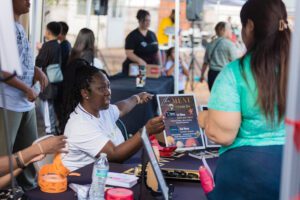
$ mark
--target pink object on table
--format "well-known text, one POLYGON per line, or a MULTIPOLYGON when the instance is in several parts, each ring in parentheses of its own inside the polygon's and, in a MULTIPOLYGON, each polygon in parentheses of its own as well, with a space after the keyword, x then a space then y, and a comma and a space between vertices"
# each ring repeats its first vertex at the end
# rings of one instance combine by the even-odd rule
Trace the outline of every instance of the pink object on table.
POLYGON ((165 157, 170 157, 172 156, 174 151, 175 151, 177 147, 176 146, 168 147, 162 147, 158 142, 158 141, 154 135, 150 136, 149 135, 150 142, 151 140, 151 145, 154 146, 158 147, 159 153, 160 151, 160 156, 165 157))
POLYGON ((199 171, 199 177, 201 184, 202 187, 205 193, 206 194, 212 191, 214 187, 214 184, 213 179, 209 172, 208 171, 204 166, 200 166, 199 171))
POLYGON ((134 200, 133 193, 131 190, 123 188, 111 188, 113 189, 108 189, 106 192, 106 198, 104 199, 109 200, 134 200))

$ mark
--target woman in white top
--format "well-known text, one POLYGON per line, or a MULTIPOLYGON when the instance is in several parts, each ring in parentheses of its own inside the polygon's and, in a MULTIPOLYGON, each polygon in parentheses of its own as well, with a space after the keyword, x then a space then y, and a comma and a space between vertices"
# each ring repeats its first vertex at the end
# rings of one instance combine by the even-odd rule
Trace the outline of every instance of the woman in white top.
MULTIPOLYGON (((186 80, 189 74, 188 68, 184 62, 180 57, 179 60, 179 81, 178 86, 179 94, 183 94, 184 92, 186 80)), ((175 51, 174 47, 172 47, 168 49, 166 53, 167 59, 165 66, 165 74, 168 76, 172 76, 174 75, 175 61, 175 51)))
MULTIPOLYGON (((151 99, 151 95, 147 93, 141 93, 119 102, 114 105, 110 104, 111 93, 109 81, 104 73, 83 60, 75 60, 71 65, 73 69, 64 80, 64 91, 66 91, 63 103, 65 111, 63 124, 65 124, 64 133, 68 138, 69 149, 69 153, 64 156, 62 160, 65 167, 72 171, 91 163, 103 152, 107 154, 109 161, 121 162, 125 160, 135 153, 142 146, 141 133, 137 132, 133 137, 124 142, 124 139, 115 124, 117 119, 125 115, 139 103, 144 103, 151 99)), ((164 125, 162 116, 149 120, 146 125, 147 133, 152 134, 159 133, 164 130, 164 125)))

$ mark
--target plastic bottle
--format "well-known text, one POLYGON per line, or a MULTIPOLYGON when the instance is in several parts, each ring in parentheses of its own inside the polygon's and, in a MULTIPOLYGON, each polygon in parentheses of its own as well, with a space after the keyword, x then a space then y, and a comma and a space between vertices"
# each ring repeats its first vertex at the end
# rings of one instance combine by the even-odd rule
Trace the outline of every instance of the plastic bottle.
POLYGON ((206 194, 210 192, 214 189, 214 183, 213 179, 208 171, 204 166, 200 166, 199 171, 199 177, 203 190, 205 193, 206 194))
POLYGON ((93 169, 92 180, 92 182, 89 194, 90 200, 104 200, 105 190, 105 185, 109 169, 109 164, 107 158, 107 154, 103 153, 101 153, 99 158, 95 161, 93 169))
POLYGON ((136 87, 139 88, 143 88, 145 86, 146 80, 146 67, 144 65, 140 65, 139 68, 139 74, 137 75, 136 82, 136 87))

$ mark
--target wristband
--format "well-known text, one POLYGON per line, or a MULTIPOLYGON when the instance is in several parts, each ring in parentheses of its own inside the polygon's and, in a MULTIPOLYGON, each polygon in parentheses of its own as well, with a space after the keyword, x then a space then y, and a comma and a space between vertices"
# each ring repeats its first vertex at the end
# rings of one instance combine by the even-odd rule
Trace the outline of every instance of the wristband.
POLYGON ((20 150, 17 154, 21 162, 21 163, 23 166, 24 168, 26 166, 21 152, 20 150))
POLYGON ((44 154, 43 148, 42 147, 40 143, 37 143, 37 145, 42 155, 43 154, 44 154))
POLYGON ((20 160, 20 158, 19 158, 17 153, 15 154, 14 155, 18 168, 24 169, 25 168, 25 164, 24 166, 20 160))
POLYGON ((135 96, 137 100, 137 104, 140 104, 141 102, 141 98, 137 95, 132 95, 135 96))

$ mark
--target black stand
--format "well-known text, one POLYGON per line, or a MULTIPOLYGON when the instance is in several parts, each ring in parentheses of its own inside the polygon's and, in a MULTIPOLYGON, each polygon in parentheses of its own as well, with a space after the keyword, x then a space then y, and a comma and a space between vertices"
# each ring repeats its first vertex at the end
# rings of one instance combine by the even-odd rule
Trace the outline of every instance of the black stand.
MULTIPOLYGON (((7 133, 8 133, 7 114, 7 112, 5 108, 3 108, 3 118, 4 130, 5 140, 7 144, 7 152, 9 159, 9 168, 11 179, 11 186, 12 190, 13 198, 15 200, 16 196, 15 180, 13 172, 14 170, 13 168, 12 153, 10 149, 9 141, 7 133)), ((11 76, 4 78, 2 77, 1 70, 1 66, 0 69, 0 82, 4 83, 16 76, 16 75, 15 71, 11 76)), ((4 93, 3 84, 0 84, 0 90, 1 94, 3 94, 4 93)), ((1 96, 3 104, 4 106, 5 104, 5 100, 4 95, 2 95, 1 96)))
POLYGON ((191 49, 190 60, 191 58, 189 65, 189 74, 190 72, 189 78, 191 82, 191 90, 194 91, 194 78, 195 62, 198 67, 200 66, 196 58, 195 59, 194 48, 194 21, 192 21, 192 34, 190 35, 191 43, 191 49))
POLYGON ((143 147, 142 146, 141 163, 142 161, 141 165, 142 163, 141 172, 141 178, 140 189, 139 200, 143 200, 143 195, 142 197, 143 191, 143 189, 146 185, 146 168, 148 160, 145 152, 145 148, 143 147))

